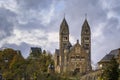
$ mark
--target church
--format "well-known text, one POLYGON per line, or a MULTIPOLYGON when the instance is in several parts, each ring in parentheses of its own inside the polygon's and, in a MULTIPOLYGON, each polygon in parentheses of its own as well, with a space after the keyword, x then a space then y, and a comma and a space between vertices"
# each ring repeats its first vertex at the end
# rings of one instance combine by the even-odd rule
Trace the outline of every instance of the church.
MULTIPOLYGON (((81 33, 81 43, 80 45, 79 40, 76 40, 76 44, 74 44, 72 45, 69 40, 69 27, 67 22, 65 18, 64 16, 64 18, 60 25, 59 34, 59 49, 57 49, 56 48, 54 57, 55 65, 55 72, 60 73, 67 73, 76 72, 81 74, 85 74, 90 71, 92 70, 91 63, 91 32, 90 27, 86 18, 82 26, 81 33)), ((79 32, 78 34, 80 34, 79 32)))

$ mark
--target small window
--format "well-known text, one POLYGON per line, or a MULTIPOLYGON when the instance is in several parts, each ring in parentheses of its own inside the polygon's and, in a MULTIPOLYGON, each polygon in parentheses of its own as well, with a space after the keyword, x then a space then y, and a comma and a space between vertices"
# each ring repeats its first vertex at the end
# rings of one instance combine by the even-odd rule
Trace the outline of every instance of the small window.
POLYGON ((80 56, 78 54, 76 57, 76 60, 80 60, 80 56))
POLYGON ((85 57, 80 57, 83 58, 85 57))
POLYGON ((89 38, 87 37, 85 37, 85 40, 89 40, 89 38))
POLYGON ((85 49, 89 49, 89 44, 85 44, 84 47, 85 49))
POLYGON ((78 55, 75 57, 78 59, 80 59, 80 56, 78 55))
POLYGON ((84 59, 85 61, 85 57, 81 57, 82 62, 84 59))
POLYGON ((67 41, 68 39, 68 37, 63 37, 63 41, 67 41))
POLYGON ((103 66, 104 65, 100 64, 99 67, 102 68, 103 66))
POLYGON ((71 56, 71 60, 75 60, 75 56, 71 56))
POLYGON ((59 65, 59 56, 57 56, 57 65, 59 65))
POLYGON ((74 59, 75 57, 76 56, 71 56, 71 59, 74 59))
POLYGON ((87 28, 86 31, 85 29, 86 33, 88 32, 87 28))
POLYGON ((85 33, 88 33, 89 32, 87 28, 85 31, 85 33))
POLYGON ((67 37, 63 37, 66 39, 67 41, 67 37))

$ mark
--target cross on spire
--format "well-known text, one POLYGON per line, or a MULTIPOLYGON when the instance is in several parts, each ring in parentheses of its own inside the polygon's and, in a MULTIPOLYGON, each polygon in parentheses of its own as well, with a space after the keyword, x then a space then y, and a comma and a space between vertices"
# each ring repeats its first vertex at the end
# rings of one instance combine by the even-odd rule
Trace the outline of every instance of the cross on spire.
POLYGON ((87 13, 85 13, 85 19, 87 19, 87 13))
POLYGON ((65 12, 64 14, 64 19, 65 17, 65 12))

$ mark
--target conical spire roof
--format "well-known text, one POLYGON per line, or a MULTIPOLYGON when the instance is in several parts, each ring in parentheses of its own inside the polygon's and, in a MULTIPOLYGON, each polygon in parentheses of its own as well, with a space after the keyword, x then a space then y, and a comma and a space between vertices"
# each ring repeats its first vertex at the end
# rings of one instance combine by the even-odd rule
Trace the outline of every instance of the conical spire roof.
POLYGON ((80 32, 84 33, 86 29, 87 30, 90 32, 90 27, 87 20, 86 18, 82 26, 82 31, 80 32))
POLYGON ((86 18, 83 24, 82 29, 84 27, 88 27, 90 29, 87 19, 86 18))
POLYGON ((64 31, 63 30, 67 31, 69 34, 69 28, 66 20, 65 17, 64 17, 62 22, 60 26, 60 33, 64 31))

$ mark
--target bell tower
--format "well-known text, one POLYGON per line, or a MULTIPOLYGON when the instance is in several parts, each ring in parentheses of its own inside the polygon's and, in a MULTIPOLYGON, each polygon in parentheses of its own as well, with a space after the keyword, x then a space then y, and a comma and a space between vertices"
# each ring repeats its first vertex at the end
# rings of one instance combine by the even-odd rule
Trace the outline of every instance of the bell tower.
POLYGON ((91 32, 90 27, 87 20, 86 18, 82 26, 81 37, 81 45, 83 49, 84 49, 87 54, 87 63, 88 61, 87 65, 88 64, 87 70, 89 70, 87 71, 92 70, 91 63, 91 32))
POLYGON ((64 67, 64 63, 65 62, 64 58, 65 60, 64 56, 65 58, 64 51, 64 50, 66 46, 69 42, 69 28, 65 18, 65 16, 60 26, 59 37, 59 43, 60 41, 59 45, 60 49, 59 47, 60 51, 60 71, 62 74, 64 67))

